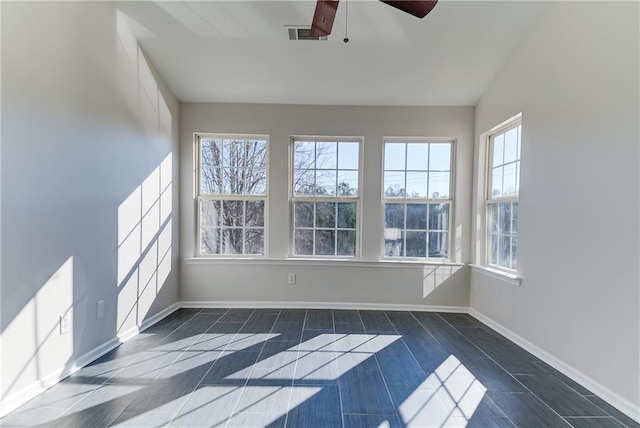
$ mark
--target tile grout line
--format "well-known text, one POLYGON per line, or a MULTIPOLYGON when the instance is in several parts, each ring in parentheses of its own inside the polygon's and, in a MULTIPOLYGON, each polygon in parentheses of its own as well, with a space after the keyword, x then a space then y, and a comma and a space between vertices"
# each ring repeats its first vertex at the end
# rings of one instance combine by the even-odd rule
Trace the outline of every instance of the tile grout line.
MULTIPOLYGON (((344 412, 342 401, 342 394, 341 387, 339 379, 342 375, 337 363, 336 362, 336 367, 338 378, 337 384, 338 392, 338 396, 340 408, 340 412, 341 426, 345 427, 344 412)), ((333 331, 334 341, 336 340, 337 336, 334 310, 331 308, 331 316, 333 327, 333 331)), ((340 354, 336 351, 337 358, 340 358, 340 354)))
MULTIPOLYGON (((231 420, 236 414, 239 414, 243 412, 236 413, 241 399, 244 393, 254 371, 259 359, 263 349, 264 349, 266 342, 271 339, 266 339, 268 340, 262 341, 261 347, 255 362, 252 364, 251 369, 247 378, 243 386, 243 389, 239 395, 237 400, 225 424, 225 428, 229 424, 231 420)), ((278 315, 271 326, 269 330, 270 334, 275 325, 283 309, 279 309, 278 315)), ((255 308, 247 321, 256 313, 257 313, 255 308)), ((237 333, 239 334, 242 329, 246 324, 246 321, 237 333)))
MULTIPOLYGON (((384 375, 381 369, 380 364, 377 357, 377 353, 372 347, 372 355, 376 363, 378 373, 379 373, 381 378, 382 378, 386 393, 390 403, 395 409, 395 404, 388 385, 384 375)), ((366 334, 372 334, 379 337, 379 333, 369 333, 368 329, 364 323, 359 309, 357 312, 361 323, 364 329, 366 334)), ((398 334, 397 330, 392 322, 391 324, 396 334, 398 334)), ((394 414, 399 415, 398 411, 396 409, 394 414)), ((388 319, 384 311, 382 311, 383 315, 388 319)))
MULTIPOLYGON (((303 338, 308 314, 308 310, 305 308, 305 314, 299 339, 298 341, 296 358, 295 363, 293 374, 292 385, 292 389, 295 382, 298 364, 300 356, 300 350, 303 338)), ((290 394, 288 403, 287 408, 287 413, 285 419, 285 427, 287 427, 289 422, 289 415, 291 408, 290 408, 292 400, 292 394, 290 394)))
MULTIPOLYGON (((530 389, 516 378, 514 374, 513 374, 507 370, 483 350, 473 342, 466 337, 458 328, 458 327, 448 321, 437 312, 436 315, 449 325, 455 330, 464 338, 476 348, 490 359, 494 363, 499 367, 511 377, 540 402, 550 410, 569 426, 574 427, 567 420, 554 409, 550 406, 536 394, 530 389)), ((512 424, 517 427, 517 425, 502 408, 498 406, 503 412, 507 417, 512 424)), ((497 404, 493 399, 492 401, 497 405, 497 404)))
MULTIPOLYGON (((187 396, 187 397, 182 404, 174 413, 174 414, 170 420, 165 426, 170 426, 175 419, 186 404, 195 391, 199 389, 202 384, 202 381, 206 376, 218 360, 220 357, 219 355, 209 366, 209 367, 205 372, 192 391, 187 396)), ((225 344, 225 348, 221 352, 221 357, 224 356, 224 352, 229 344, 233 339, 238 332, 235 332, 229 343, 225 344)), ((251 315, 250 315, 240 328, 238 331, 247 323, 251 315)), ((224 314, 225 316, 230 310, 228 307, 224 314)), ((218 319, 214 325, 220 321, 218 319)), ((252 312, 252 315, 255 311, 255 308, 252 312)), ((208 332, 211 329, 207 329, 208 332)), ((214 326, 212 324, 211 328, 214 326)), ((205 309, 203 308, 201 311, 205 309)))
MULTIPOLYGON (((80 403, 87 399, 91 396, 97 391, 106 385, 113 385, 108 383, 110 380, 123 370, 128 367, 137 362, 147 351, 139 352, 139 355, 130 362, 124 366, 117 369, 115 371, 111 376, 107 378, 88 394, 83 398, 79 400, 65 410, 57 419, 66 416, 80 403)), ((185 321, 165 335, 158 343, 158 345, 164 342, 164 340, 184 325, 188 321, 194 317, 200 312, 196 312, 190 317, 185 321)), ((119 348, 123 343, 119 345, 113 350, 108 352, 112 352, 119 348)), ((162 322, 163 320, 158 321, 162 322)), ((143 333, 139 332, 138 334, 143 333)))

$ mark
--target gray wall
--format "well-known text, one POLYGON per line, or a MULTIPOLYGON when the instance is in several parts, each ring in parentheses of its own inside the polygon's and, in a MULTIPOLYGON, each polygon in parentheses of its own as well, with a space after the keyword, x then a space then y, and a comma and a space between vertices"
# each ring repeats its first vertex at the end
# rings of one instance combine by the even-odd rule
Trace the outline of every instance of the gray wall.
POLYGON ((2 126, 1 181, 2 229, 1 256, 2 400, 4 404, 37 389, 45 378, 51 379, 71 369, 79 357, 125 333, 133 331, 146 319, 178 301, 178 245, 177 189, 171 190, 177 179, 177 135, 179 104, 153 73, 112 3, 65 2, 61 3, 2 2, 2 126), (69 319, 69 333, 60 334, 60 315, 69 319), (104 301, 105 317, 97 319, 97 301, 104 301))
POLYGON ((383 136, 453 137, 457 139, 456 156, 453 261, 460 263, 469 261, 469 243, 473 128, 474 112, 473 107, 352 107, 284 105, 212 104, 186 103, 181 105, 180 141, 181 147, 181 281, 180 293, 182 301, 229 302, 331 302, 467 306, 469 301, 467 270, 418 265, 390 267, 378 262, 381 252, 383 211, 381 201, 383 136), (269 235, 268 254, 270 261, 258 264, 254 261, 238 262, 218 261, 206 263, 192 263, 188 259, 193 257, 195 248, 194 147, 193 132, 242 133, 269 134, 270 140, 268 231, 269 235), (369 263, 313 262, 286 259, 289 251, 288 148, 291 135, 363 136, 364 146, 362 204, 362 259, 369 263), (297 286, 286 286, 287 272, 297 273, 297 286))
POLYGON ((552 4, 548 13, 483 97, 476 109, 477 136, 519 112, 523 112, 519 252, 518 269, 523 278, 522 286, 518 287, 476 272, 472 273, 472 284, 478 283, 478 292, 471 294, 471 307, 494 320, 599 384, 606 398, 638 416, 640 402, 639 353, 639 189, 638 140, 639 48, 638 3, 562 2, 552 4))

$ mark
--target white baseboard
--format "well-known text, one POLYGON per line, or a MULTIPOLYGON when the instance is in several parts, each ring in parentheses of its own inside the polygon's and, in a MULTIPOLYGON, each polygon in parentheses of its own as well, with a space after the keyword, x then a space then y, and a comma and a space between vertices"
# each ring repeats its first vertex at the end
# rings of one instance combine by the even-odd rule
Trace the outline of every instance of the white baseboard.
POLYGON ((226 301, 222 302, 218 301, 214 302, 200 301, 182 301, 179 306, 185 308, 256 308, 260 309, 265 308, 300 309, 335 309, 358 310, 377 310, 400 311, 442 312, 468 313, 469 307, 457 306, 414 305, 402 304, 361 303, 325 302, 274 302, 256 301, 252 302, 242 301, 226 301))
POLYGON ((470 307, 469 314, 488 326, 527 351, 539 358, 548 364, 584 387, 588 389, 608 403, 636 421, 640 423, 640 411, 639 407, 576 369, 558 358, 520 336, 516 333, 478 311, 470 307))
POLYGON ((17 392, 8 397, 0 403, 0 419, 4 416, 27 402, 46 390, 77 371, 88 364, 109 352, 128 340, 132 337, 150 327, 180 308, 179 303, 175 303, 142 322, 141 326, 130 329, 123 333, 121 333, 107 342, 95 348, 73 360, 43 377, 41 380, 34 382, 17 392))
POLYGON ((105 343, 82 355, 63 367, 57 369, 45 376, 40 380, 32 383, 26 387, 10 396, 0 403, 0 418, 29 401, 45 390, 56 384, 76 371, 120 345, 120 340, 116 337, 105 343))
POLYGON ((123 332, 118 332, 117 337, 121 343, 125 342, 141 332, 152 326, 166 317, 180 308, 180 303, 175 303, 170 306, 160 311, 147 319, 145 319, 141 325, 129 329, 123 332))

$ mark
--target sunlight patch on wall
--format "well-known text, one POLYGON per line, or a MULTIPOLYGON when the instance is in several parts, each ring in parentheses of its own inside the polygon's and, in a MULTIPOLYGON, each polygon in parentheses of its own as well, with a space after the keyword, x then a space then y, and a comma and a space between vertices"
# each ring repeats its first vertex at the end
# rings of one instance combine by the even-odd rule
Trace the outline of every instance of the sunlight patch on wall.
POLYGON ((399 407, 399 412, 406 426, 466 426, 486 393, 486 389, 464 365, 455 356, 451 355, 417 388, 411 394, 399 407))
POLYGON ((169 154, 121 204, 118 209, 118 252, 117 275, 118 286, 117 313, 117 328, 119 333, 141 325, 150 310, 157 295, 165 283, 171 271, 173 229, 171 216, 172 210, 172 154, 169 154))
MULTIPOLYGON (((118 288, 117 307, 117 331, 121 333, 140 325, 148 314, 158 293, 166 282, 171 272, 173 224, 171 219, 173 194, 172 187, 172 155, 170 152, 161 162, 121 204, 118 209, 117 284, 118 288)), ((156 82, 152 69, 127 23, 127 18, 118 10, 116 18, 116 28, 118 36, 118 75, 121 92, 131 111, 138 120, 147 138, 168 143, 172 140, 172 114, 156 82)))
POLYGON ((434 266, 432 265, 423 267, 423 296, 425 298, 435 290, 461 268, 461 266, 447 266, 443 265, 439 266, 434 266))
POLYGON ((39 289, 36 295, 19 312, 2 334, 2 346, 12 351, 3 353, 2 372, 16 374, 12 379, 3 379, 3 399, 34 381, 39 381, 46 386, 43 378, 65 366, 74 354, 73 294, 74 274, 74 259, 70 256, 39 289))

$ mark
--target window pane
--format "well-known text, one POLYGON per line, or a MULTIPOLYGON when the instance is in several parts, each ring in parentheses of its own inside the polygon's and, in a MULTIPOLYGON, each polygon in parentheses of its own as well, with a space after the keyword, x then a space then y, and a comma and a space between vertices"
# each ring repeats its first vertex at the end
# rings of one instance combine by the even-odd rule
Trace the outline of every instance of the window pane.
POLYGON ((426 236, 427 236, 426 232, 406 232, 406 257, 426 257, 426 236))
POLYGON ((492 177, 492 188, 490 197, 493 198, 502 196, 502 185, 503 167, 493 168, 492 177))
POLYGON ((257 168, 262 169, 266 169, 266 162, 267 142, 264 140, 252 140, 246 141, 245 150, 245 162, 244 166, 257 168))
POLYGON ((401 231, 401 229, 394 228, 392 229, 385 229, 384 233, 385 243, 385 256, 390 257, 403 257, 403 242, 404 232, 401 231))
POLYGON ((298 170, 301 169, 313 169, 315 166, 315 142, 295 142, 294 147, 294 169, 298 170))
POLYGON ((314 191, 314 180, 315 174, 313 170, 298 170, 294 172, 294 195, 313 195, 314 191))
POLYGON ((337 228, 348 228, 355 229, 357 220, 357 203, 353 202, 354 203, 338 203, 337 206, 338 213, 338 217, 337 228))
POLYGON ((448 241, 447 232, 429 232, 428 236, 429 252, 429 257, 440 258, 448 258, 448 241))
POLYGON ((451 152, 452 144, 448 143, 431 143, 430 146, 429 169, 432 170, 447 171, 451 171, 451 152))
POLYGON ((404 229, 404 210, 405 204, 385 204, 385 228, 389 229, 391 228, 404 229))
POLYGON ((403 172, 389 171, 384 172, 384 181, 385 197, 405 197, 405 173, 403 172))
POLYGON ((264 252, 264 229, 245 229, 245 254, 258 255, 262 255, 264 252))
POLYGON ((335 230, 315 230, 315 255, 335 255, 335 230))
POLYGON ((223 166, 228 167, 240 167, 245 165, 244 154, 244 141, 232 140, 224 140, 223 149, 223 166))
POLYGON ((242 226, 244 214, 243 209, 243 201, 226 200, 222 202, 222 226, 242 226))
POLYGON ((499 233, 506 234, 511 234, 511 203, 503 203, 499 205, 499 233))
POLYGON ((244 193, 248 195, 264 195, 266 192, 266 170, 257 168, 245 168, 243 171, 244 193))
POLYGON ((512 234, 516 235, 518 233, 519 217, 518 210, 519 212, 519 203, 515 201, 512 205, 511 209, 512 209, 511 213, 512 217, 512 234))
POLYGON ((511 269, 517 270, 517 262, 518 244, 518 240, 517 236, 511 238, 511 269))
POLYGON ((338 171, 338 187, 337 192, 338 196, 349 196, 353 197, 358 195, 358 171, 338 171))
POLYGON ((200 173, 201 193, 220 193, 222 186, 222 179, 220 170, 215 168, 221 166, 222 160, 221 143, 214 140, 201 140, 201 169, 200 173))
POLYGON ((200 216, 200 225, 204 227, 216 227, 220 225, 221 220, 220 201, 210 201, 204 200, 201 201, 200 216))
POLYGON ((406 221, 407 225, 407 229, 427 230, 427 204, 407 204, 407 216, 406 221))
POLYGON ((405 170, 405 144, 401 143, 385 143, 385 155, 384 170, 405 170))
POLYGON ((503 164, 504 154, 504 134, 500 134, 493 139, 493 143, 492 147, 493 151, 493 161, 492 166, 495 167, 503 164))
POLYGON ((407 197, 414 198, 426 198, 428 189, 427 182, 427 172, 407 172, 407 183, 406 185, 407 197))
POLYGON ((236 168, 223 168, 223 190, 224 194, 229 194, 238 195, 243 194, 244 190, 244 184, 242 180, 242 171, 236 168))
POLYGON ((519 193, 520 175, 520 161, 519 161, 517 162, 516 163, 516 193, 520 194, 519 193))
POLYGON ((313 203, 309 202, 296 202, 294 205, 294 221, 295 227, 313 227, 313 203))
POLYGON ((449 231, 449 204, 429 204, 429 222, 428 226, 429 230, 449 231))
POLYGON ((498 261, 498 265, 503 267, 510 268, 511 239, 509 236, 501 236, 498 238, 500 242, 499 251, 498 257, 499 257, 498 261))
POLYGON ((359 143, 338 143, 338 169, 353 169, 355 170, 359 168, 359 143))
POLYGON ((201 227, 201 235, 200 250, 201 254, 206 255, 219 254, 220 250, 219 242, 220 238, 219 234, 220 230, 219 228, 205 227, 201 227))
POLYGON ((489 207, 490 211, 489 218, 489 229, 490 233, 494 234, 498 233, 499 215, 499 204, 490 204, 489 207))
POLYGON ((243 254, 243 230, 240 228, 233 228, 229 229, 222 229, 222 254, 243 254))
POLYGON ((441 198, 449 198, 450 180, 450 172, 429 172, 429 191, 430 198, 436 199, 441 198))
POLYGON ((407 170, 413 170, 424 171, 428 170, 428 160, 429 144, 425 143, 408 143, 407 146, 407 170))
POLYGON ((336 218, 335 213, 336 207, 336 203, 330 202, 316 203, 316 228, 336 228, 336 218))
POLYGON ((201 162, 204 167, 217 167, 222 166, 222 142, 219 140, 206 140, 202 139, 201 142, 201 162))
POLYGON ((516 164, 512 163, 504 166, 503 196, 512 195, 517 194, 516 173, 516 164))
POLYGON ((518 128, 514 128, 505 133, 504 140, 504 163, 514 162, 517 158, 517 148, 518 132, 518 128))
POLYGON ((246 201, 246 216, 245 223, 247 227, 264 227, 264 201, 246 201))
POLYGON ((220 168, 212 168, 203 166, 200 172, 200 194, 217 194, 221 193, 223 187, 222 180, 222 172, 220 168))
POLYGON ((497 265, 498 263, 498 236, 496 235, 490 235, 490 252, 489 263, 493 265, 497 265))
POLYGON ((355 256, 356 240, 356 231, 348 231, 338 230, 337 233, 337 240, 338 238, 337 247, 337 254, 340 255, 355 256))
POLYGON ((318 142, 316 145, 316 169, 337 169, 337 143, 333 142, 318 142))
POLYGON ((316 171, 316 185, 315 194, 321 196, 336 196, 336 174, 337 174, 335 170, 331 170, 329 171, 316 171))
POLYGON ((295 254, 300 255, 313 255, 313 230, 307 230, 305 229, 301 230, 297 229, 294 235, 295 245, 295 254))

